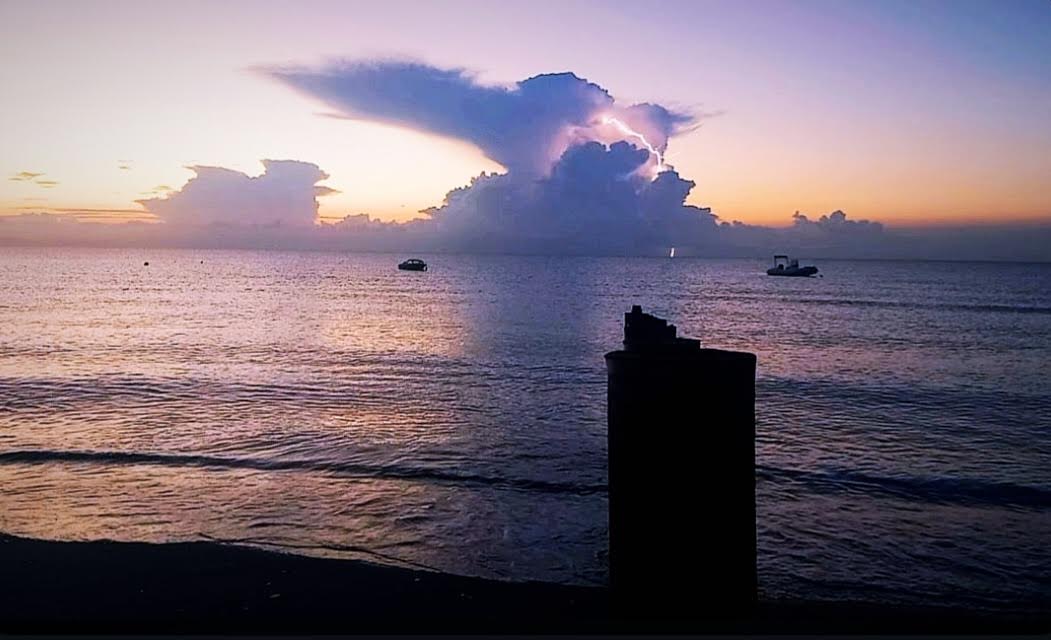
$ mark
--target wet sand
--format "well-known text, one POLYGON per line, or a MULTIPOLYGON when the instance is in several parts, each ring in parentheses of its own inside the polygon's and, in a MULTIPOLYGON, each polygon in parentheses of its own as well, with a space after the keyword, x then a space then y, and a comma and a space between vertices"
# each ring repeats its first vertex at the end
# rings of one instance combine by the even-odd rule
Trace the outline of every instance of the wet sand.
POLYGON ((745 617, 658 623, 623 619, 623 611, 612 611, 605 588, 562 586, 543 583, 511 583, 376 565, 359 561, 315 558, 207 542, 158 544, 113 542, 51 542, 0 535, 0 633, 190 633, 350 633, 373 632, 406 633, 470 632, 489 633, 572 633, 660 631, 698 633, 1039 633, 1051 629, 1047 616, 1008 616, 947 609, 907 609, 857 604, 766 601, 745 617))

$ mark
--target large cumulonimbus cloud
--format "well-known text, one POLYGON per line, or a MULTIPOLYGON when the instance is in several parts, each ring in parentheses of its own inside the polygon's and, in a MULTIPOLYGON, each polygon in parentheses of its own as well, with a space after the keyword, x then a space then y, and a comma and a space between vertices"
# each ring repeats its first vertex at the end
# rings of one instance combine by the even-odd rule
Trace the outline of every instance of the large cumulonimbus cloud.
POLYGON ((331 188, 316 185, 329 176, 315 164, 289 160, 263 160, 264 172, 261 176, 251 177, 241 172, 219 167, 197 166, 188 167, 196 174, 179 190, 166 197, 137 200, 147 211, 166 223, 187 225, 240 224, 294 226, 307 226, 315 224, 319 205, 316 197, 335 192, 331 188))
POLYGON ((464 140, 477 145, 486 156, 508 168, 505 174, 479 176, 470 185, 450 191, 442 205, 426 211, 430 219, 411 226, 432 236, 436 246, 472 251, 610 252, 651 251, 677 241, 700 244, 711 237, 717 225, 709 210, 684 205, 693 183, 682 179, 661 159, 671 137, 694 123, 694 117, 653 103, 620 105, 605 88, 569 73, 537 75, 508 87, 482 85, 461 69, 442 69, 414 62, 337 62, 318 68, 270 68, 265 73, 326 103, 338 116, 376 120, 464 140))
POLYGON ((441 206, 428 210, 429 224, 444 248, 472 251, 577 253, 648 253, 667 250, 669 239, 678 237, 683 243, 702 244, 712 239, 718 227, 709 210, 684 205, 684 199, 694 185, 670 169, 652 180, 637 171, 650 159, 650 152, 619 141, 608 147, 594 141, 570 147, 553 167, 549 176, 535 180, 520 180, 513 174, 481 175, 468 186, 450 192, 441 206))
MULTIPOLYGON (((487 156, 507 167, 506 173, 478 176, 468 185, 451 190, 442 204, 424 211, 426 218, 404 224, 378 222, 365 215, 347 216, 341 223, 316 225, 317 197, 327 191, 316 184, 328 176, 313 163, 263 161, 267 172, 258 177, 215 167, 193 167, 196 177, 171 196, 140 201, 147 210, 168 223, 247 223, 254 241, 266 244, 260 225, 299 225, 297 244, 365 249, 406 247, 473 252, 623 254, 662 254, 675 245, 683 254, 711 254, 770 245, 822 246, 873 237, 883 231, 878 224, 850 221, 839 211, 813 222, 798 214, 790 231, 782 232, 747 225, 720 223, 710 210, 684 203, 695 185, 661 161, 670 137, 694 123, 693 118, 652 103, 620 105, 606 89, 569 73, 541 75, 504 87, 481 85, 464 71, 402 62, 337 62, 317 69, 281 68, 265 70, 269 75, 330 105, 340 117, 368 118, 461 139, 476 144, 487 156)), ((288 244, 293 238, 286 233, 279 241, 288 244)))
POLYGON ((694 117, 654 104, 621 105, 603 88, 571 73, 543 74, 516 83, 511 87, 483 85, 462 69, 444 69, 412 62, 382 61, 339 61, 320 67, 275 67, 262 70, 269 76, 324 102, 340 117, 366 119, 394 124, 472 142, 488 157, 517 175, 545 175, 566 149, 584 140, 611 142, 624 138, 624 132, 611 118, 642 134, 659 153, 665 150, 669 137, 692 125, 694 117))

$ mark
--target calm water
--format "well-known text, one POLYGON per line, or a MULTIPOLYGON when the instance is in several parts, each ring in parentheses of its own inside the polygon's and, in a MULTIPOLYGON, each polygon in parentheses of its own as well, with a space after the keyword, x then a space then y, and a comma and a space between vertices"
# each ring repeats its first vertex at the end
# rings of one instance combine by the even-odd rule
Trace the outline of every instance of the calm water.
MULTIPOLYGON (((1 249, 0 267, 0 532, 59 539, 192 540, 207 537, 278 544, 301 553, 349 556, 499 578, 601 583, 606 580, 605 352, 619 347, 623 312, 637 302, 708 345, 758 353, 758 517, 761 585, 765 595, 1039 609, 1051 602, 1051 397, 1051 266, 819 261, 824 279, 768 278, 759 261, 428 256, 429 273, 398 272, 396 256, 305 253, 1 249)), ((684 504, 681 519, 692 518, 694 505, 684 504)))

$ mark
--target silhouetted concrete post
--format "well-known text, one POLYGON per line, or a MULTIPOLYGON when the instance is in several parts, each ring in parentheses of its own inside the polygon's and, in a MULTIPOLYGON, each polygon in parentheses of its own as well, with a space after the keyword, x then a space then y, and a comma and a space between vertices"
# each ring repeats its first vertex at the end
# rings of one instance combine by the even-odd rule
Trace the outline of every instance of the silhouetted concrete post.
POLYGON ((676 337, 676 328, 634 306, 625 316, 624 349, 606 354, 608 377, 608 433, 610 536, 610 577, 616 614, 631 617, 683 618, 738 613, 756 602, 755 427, 754 415, 756 358, 754 354, 700 348, 699 341, 676 337))

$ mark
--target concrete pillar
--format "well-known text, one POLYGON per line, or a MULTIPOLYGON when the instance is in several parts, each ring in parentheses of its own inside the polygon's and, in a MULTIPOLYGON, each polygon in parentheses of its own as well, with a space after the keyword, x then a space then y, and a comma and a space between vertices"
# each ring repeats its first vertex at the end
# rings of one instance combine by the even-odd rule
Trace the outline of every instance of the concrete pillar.
POLYGON ((756 358, 754 354, 700 348, 699 341, 676 337, 676 327, 635 307, 625 315, 624 349, 607 354, 610 541, 610 576, 615 614, 627 617, 674 619, 744 613, 756 602, 755 454, 755 384, 756 358))

